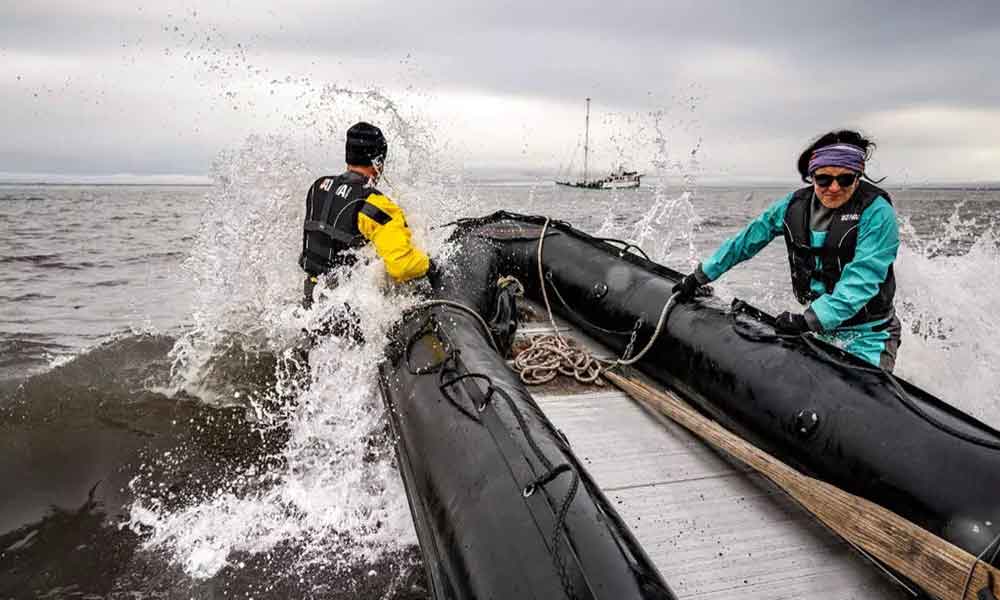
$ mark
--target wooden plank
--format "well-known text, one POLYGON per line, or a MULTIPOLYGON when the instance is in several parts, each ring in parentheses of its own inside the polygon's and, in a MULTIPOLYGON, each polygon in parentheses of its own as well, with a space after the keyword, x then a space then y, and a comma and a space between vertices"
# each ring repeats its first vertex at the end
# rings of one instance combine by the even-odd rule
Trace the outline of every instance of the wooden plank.
POLYGON ((713 421, 706 418, 675 396, 615 373, 606 373, 606 377, 635 399, 670 417, 713 446, 742 461, 767 477, 834 531, 921 586, 925 591, 942 600, 964 600, 975 597, 978 590, 990 586, 994 595, 1000 594, 1000 571, 987 564, 977 561, 976 557, 872 502, 845 492, 829 484, 802 474, 765 452, 751 445, 713 421))

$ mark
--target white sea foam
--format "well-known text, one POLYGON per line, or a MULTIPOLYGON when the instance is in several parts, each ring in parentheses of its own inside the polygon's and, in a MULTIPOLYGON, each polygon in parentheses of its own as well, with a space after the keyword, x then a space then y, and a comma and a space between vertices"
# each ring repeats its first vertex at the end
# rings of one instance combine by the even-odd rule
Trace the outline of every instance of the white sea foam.
POLYGON ((653 261, 679 268, 696 264, 699 258, 695 238, 701 219, 693 201, 697 183, 699 144, 692 148, 673 148, 670 131, 684 124, 683 120, 674 120, 675 115, 666 109, 650 113, 639 128, 628 137, 629 146, 640 148, 650 148, 652 152, 652 179, 654 183, 654 200, 637 219, 634 214, 622 214, 622 203, 617 195, 610 206, 596 235, 625 239, 641 248, 653 261))
POLYGON ((1000 301, 1000 289, 995 284, 1000 278, 1000 240, 992 227, 979 235, 968 251, 960 254, 947 254, 939 252, 950 244, 969 235, 972 224, 961 220, 957 207, 943 230, 930 239, 922 239, 905 220, 902 226, 903 243, 896 264, 898 286, 897 307, 904 328, 897 373, 994 427, 1000 428, 1000 396, 997 392, 997 384, 1000 379, 1000 346, 996 342, 996 307, 1000 301))

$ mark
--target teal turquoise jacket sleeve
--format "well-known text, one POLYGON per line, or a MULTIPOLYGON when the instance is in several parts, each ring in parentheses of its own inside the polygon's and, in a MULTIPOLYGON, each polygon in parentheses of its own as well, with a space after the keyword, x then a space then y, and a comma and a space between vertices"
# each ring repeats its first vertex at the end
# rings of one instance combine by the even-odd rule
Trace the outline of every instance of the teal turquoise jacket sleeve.
POLYGON ((754 256, 765 247, 776 237, 782 235, 785 212, 792 197, 791 193, 770 205, 764 212, 732 237, 723 242, 712 256, 701 263, 699 269, 708 281, 712 282, 734 266, 754 256))
POLYGON ((875 295, 887 276, 888 270, 896 258, 899 245, 899 235, 895 212, 891 204, 880 196, 861 215, 858 225, 858 236, 854 259, 844 267, 842 274, 832 293, 824 294, 812 302, 810 307, 824 330, 834 329, 857 313, 875 295))

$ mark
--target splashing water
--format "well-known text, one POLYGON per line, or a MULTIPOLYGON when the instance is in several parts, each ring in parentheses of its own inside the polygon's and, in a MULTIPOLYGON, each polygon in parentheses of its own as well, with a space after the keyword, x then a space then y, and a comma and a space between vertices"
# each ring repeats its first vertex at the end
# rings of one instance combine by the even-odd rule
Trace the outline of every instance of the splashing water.
POLYGON ((995 391, 1000 378, 1000 349, 992 333, 996 330, 994 308, 999 294, 995 282, 1000 280, 1000 238, 991 226, 978 235, 967 251, 945 251, 963 245, 977 228, 974 220, 963 220, 959 215, 959 204, 945 223, 943 230, 929 239, 922 238, 905 218, 901 224, 902 243, 896 265, 898 285, 896 306, 904 329, 897 370, 899 374, 994 427, 1000 427, 1000 399, 995 391))
MULTIPOLYGON (((285 138, 253 136, 238 150, 224 153, 214 165, 215 186, 206 200, 206 215, 186 267, 198 286, 192 327, 173 347, 174 389, 218 404, 243 403, 259 422, 260 430, 286 429, 288 438, 273 467, 249 470, 240 477, 247 481, 176 508, 141 495, 132 507, 130 527, 147 534, 146 547, 167 550, 192 578, 210 578, 243 553, 263 553, 290 542, 301 548, 297 559, 299 568, 334 567, 371 562, 416 543, 406 497, 392 459, 383 408, 377 387, 377 369, 390 326, 417 298, 412 288, 387 282, 383 267, 370 247, 359 250, 361 261, 348 272, 340 273, 338 287, 317 286, 315 303, 309 311, 300 307, 303 276, 297 264, 306 189, 320 173, 309 168, 285 138), (267 352, 279 357, 275 387, 246 396, 231 378, 220 359, 235 350, 247 353, 267 352), (341 314, 345 303, 357 317, 365 344, 321 334, 329 316, 341 314), (319 334, 306 363, 296 349, 311 333, 319 334)), ((339 140, 347 126, 365 114, 392 115, 380 123, 390 141, 390 184, 383 186, 404 209, 416 243, 435 257, 447 256, 443 230, 432 229, 431 224, 476 210, 475 204, 457 205, 460 180, 439 175, 442 162, 432 155, 435 142, 379 92, 353 92, 330 86, 314 113, 327 114, 323 129, 339 140), (360 114, 333 113, 329 107, 357 104, 360 114)))
MULTIPOLYGON (((281 453, 280 469, 269 472, 247 472, 246 477, 257 477, 257 492, 243 495, 221 490, 207 500, 179 510, 165 511, 138 501, 132 512, 133 523, 153 529, 146 546, 168 548, 191 577, 210 577, 227 564, 228 557, 238 552, 262 553, 290 540, 302 545, 297 565, 303 568, 324 565, 335 568, 359 562, 372 563, 385 553, 416 542, 402 486, 385 443, 385 423, 375 381, 386 327, 414 298, 405 294, 390 296, 382 294, 380 265, 372 262, 335 290, 320 290, 321 298, 313 311, 289 310, 285 317, 309 330, 319 323, 321 316, 348 301, 361 320, 364 336, 373 342, 358 346, 353 341, 327 336, 310 351, 306 388, 291 387, 299 393, 270 411, 255 405, 263 427, 279 425, 288 428, 289 438, 281 453)), ((278 388, 290 383, 284 378, 278 388)), ((279 390, 275 395, 289 397, 279 390)))
POLYGON ((692 201, 697 187, 698 155, 700 142, 686 154, 686 160, 673 159, 666 129, 669 115, 668 111, 660 110, 649 114, 651 124, 648 128, 654 132, 652 139, 647 140, 647 128, 642 126, 631 142, 633 146, 651 144, 654 149, 652 162, 655 178, 654 201, 650 207, 641 212, 642 216, 632 222, 621 218, 620 209, 621 202, 617 199, 610 205, 597 236, 623 237, 642 248, 653 261, 681 268, 685 265, 692 266, 698 262, 698 251, 695 245, 695 236, 701 220, 692 201), (669 183, 678 177, 681 183, 680 191, 669 183), (678 257, 679 251, 685 256, 678 257))
POLYGON ((302 207, 299 198, 310 181, 305 165, 298 161, 284 142, 274 137, 251 137, 240 151, 223 153, 212 169, 216 184, 206 198, 205 216, 192 251, 184 266, 195 283, 196 294, 193 327, 179 340, 172 353, 176 383, 179 389, 205 399, 226 401, 207 385, 213 381, 214 358, 223 345, 242 343, 246 346, 274 350, 287 347, 293 333, 281 311, 298 297, 293 293, 301 278, 295 268, 302 207))

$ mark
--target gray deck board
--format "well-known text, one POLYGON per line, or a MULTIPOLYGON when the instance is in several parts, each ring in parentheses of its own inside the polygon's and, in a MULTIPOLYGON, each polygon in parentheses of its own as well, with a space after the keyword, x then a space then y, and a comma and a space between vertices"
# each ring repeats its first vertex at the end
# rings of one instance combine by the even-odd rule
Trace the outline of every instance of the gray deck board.
MULTIPOLYGON (((645 549, 675 593, 682 599, 889 599, 910 598, 907 593, 764 478, 723 458, 682 428, 657 415, 648 412, 613 387, 593 387, 575 394, 538 387, 533 391, 538 404, 555 425, 565 433, 577 455, 645 549)), ((609 355, 591 340, 569 333, 595 350, 595 354, 609 355)), ((531 323, 520 335, 542 333, 548 328, 531 323)), ((559 321, 562 334, 572 331, 559 321)))
POLYGON ((835 599, 858 598, 904 598, 909 596, 765 479, 729 463, 676 425, 662 423, 618 391, 605 389, 600 392, 568 395, 536 395, 537 402, 552 421, 566 434, 578 458, 582 461, 680 598, 792 598, 835 599))

